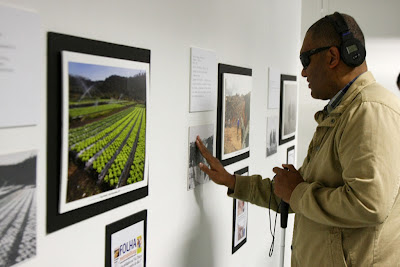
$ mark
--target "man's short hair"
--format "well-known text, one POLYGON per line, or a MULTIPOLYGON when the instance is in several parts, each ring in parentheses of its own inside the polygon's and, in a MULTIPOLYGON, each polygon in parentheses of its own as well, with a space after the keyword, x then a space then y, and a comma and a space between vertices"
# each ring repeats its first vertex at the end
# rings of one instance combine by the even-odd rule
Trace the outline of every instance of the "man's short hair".
MULTIPOLYGON (((313 24, 308 30, 309 33, 311 33, 312 40, 320 46, 339 46, 341 43, 341 39, 340 35, 336 31, 331 19, 335 20, 334 15, 332 14, 322 18, 313 24)), ((365 48, 365 41, 364 36, 362 31, 357 23, 354 18, 346 14, 341 13, 351 33, 353 34, 354 38, 358 39, 363 45, 365 48)))

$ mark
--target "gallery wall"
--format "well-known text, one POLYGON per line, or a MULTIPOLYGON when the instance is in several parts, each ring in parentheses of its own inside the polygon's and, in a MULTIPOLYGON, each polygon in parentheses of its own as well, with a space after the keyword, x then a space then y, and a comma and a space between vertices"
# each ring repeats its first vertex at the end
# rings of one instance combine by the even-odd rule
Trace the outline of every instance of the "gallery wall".
MULTIPOLYGON (((216 122, 216 111, 189 114, 190 47, 197 47, 214 51, 218 62, 252 69, 253 89, 251 101, 250 158, 226 167, 232 173, 248 165, 250 174, 260 174, 264 177, 273 177, 272 168, 286 162, 286 148, 297 144, 297 139, 278 147, 278 153, 266 159, 266 116, 279 115, 279 109, 267 109, 268 67, 279 69, 282 74, 299 75, 298 51, 301 45, 300 31, 301 25, 301 2, 296 0, 238 1, 215 0, 197 1, 94 1, 4 0, 0 3, 37 12, 41 20, 40 59, 36 67, 40 69, 40 88, 34 88, 40 96, 40 121, 38 126, 0 129, 0 152, 4 154, 33 149, 37 151, 37 256, 25 262, 20 266, 103 266, 105 257, 105 226, 147 208, 147 266, 277 266, 279 261, 280 231, 278 218, 275 242, 275 250, 272 257, 268 257, 271 241, 268 210, 250 205, 248 213, 248 231, 247 242, 235 254, 231 254, 232 236, 232 217, 233 200, 226 196, 226 189, 211 182, 187 192, 188 158, 188 127, 200 121, 216 122), (151 50, 150 99, 148 110, 149 196, 103 213, 50 234, 46 234, 46 202, 55 200, 46 198, 46 179, 59 179, 59 177, 46 177, 46 124, 47 112, 53 112, 46 109, 47 97, 46 34, 50 31, 151 50)), ((293 220, 290 215, 286 239, 286 267, 290 261, 290 244, 293 220)), ((55 164, 54 159, 49 159, 48 164, 55 164)), ((272 223, 276 215, 272 212, 272 223)))

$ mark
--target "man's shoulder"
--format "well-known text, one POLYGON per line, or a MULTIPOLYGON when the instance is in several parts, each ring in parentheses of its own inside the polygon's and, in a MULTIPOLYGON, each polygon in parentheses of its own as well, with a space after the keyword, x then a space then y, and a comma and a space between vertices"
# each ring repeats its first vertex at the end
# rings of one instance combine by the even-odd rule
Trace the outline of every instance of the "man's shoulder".
POLYGON ((373 103, 381 104, 386 106, 392 109, 398 113, 400 113, 400 98, 398 97, 393 93, 378 83, 376 82, 366 86, 360 93, 360 98, 361 102, 366 103, 368 102, 373 103))

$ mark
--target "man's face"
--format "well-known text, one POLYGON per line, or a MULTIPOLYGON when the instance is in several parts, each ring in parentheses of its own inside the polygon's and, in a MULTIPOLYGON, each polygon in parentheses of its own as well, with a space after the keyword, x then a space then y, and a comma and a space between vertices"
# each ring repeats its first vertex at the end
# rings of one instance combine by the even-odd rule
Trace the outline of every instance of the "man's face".
MULTIPOLYGON (((327 72, 328 70, 326 60, 326 53, 328 53, 328 50, 324 50, 320 52, 309 56, 310 62, 308 66, 302 70, 301 75, 304 77, 306 77, 309 84, 309 88, 311 89, 311 96, 316 99, 320 99, 324 100, 329 99, 332 97, 329 92, 329 77, 327 72)), ((312 41, 311 34, 307 33, 304 39, 300 54, 307 51, 321 47, 319 45, 312 41)))

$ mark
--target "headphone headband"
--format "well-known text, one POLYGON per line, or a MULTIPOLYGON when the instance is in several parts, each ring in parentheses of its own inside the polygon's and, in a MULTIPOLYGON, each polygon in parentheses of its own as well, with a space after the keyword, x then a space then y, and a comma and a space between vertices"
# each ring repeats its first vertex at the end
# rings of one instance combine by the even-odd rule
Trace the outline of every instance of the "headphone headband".
POLYGON ((341 35, 346 34, 344 33, 350 32, 348 26, 343 17, 340 13, 336 12, 333 15, 334 18, 335 16, 335 19, 330 18, 333 22, 335 28, 337 32, 341 35))

